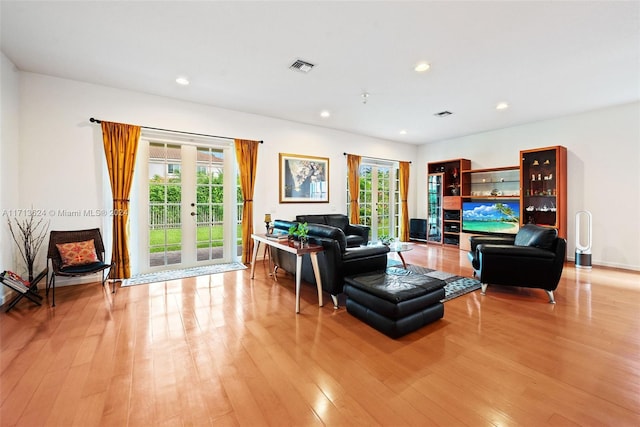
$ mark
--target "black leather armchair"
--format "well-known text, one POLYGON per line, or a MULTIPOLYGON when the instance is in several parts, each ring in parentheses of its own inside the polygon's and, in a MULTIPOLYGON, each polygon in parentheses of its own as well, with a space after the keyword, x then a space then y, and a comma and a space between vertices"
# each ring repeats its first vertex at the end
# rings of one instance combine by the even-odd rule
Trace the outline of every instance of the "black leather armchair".
POLYGON ((536 288, 544 289, 547 293, 551 303, 555 303, 553 292, 557 287, 562 273, 566 252, 566 240, 558 237, 556 229, 527 224, 521 228, 515 236, 474 236, 470 238, 471 250, 468 255, 474 270, 474 274, 482 283, 481 295, 484 295, 488 284, 536 288))
MULTIPOLYGON (((318 263, 323 290, 331 295, 335 308, 338 308, 338 296, 343 290, 345 277, 369 272, 386 270, 388 247, 384 246, 367 246, 348 248, 344 232, 339 228, 321 224, 308 223, 309 231, 309 242, 324 246, 324 251, 318 254, 318 263)), ((280 268, 295 275, 296 267, 296 258, 294 254, 272 248, 271 254, 276 270, 280 268)), ((316 281, 309 255, 304 257, 302 263, 302 280, 315 285, 316 281)), ((274 229, 287 232, 290 226, 296 222, 282 220, 274 220, 274 229)))
POLYGON ((369 239, 370 227, 363 225, 349 223, 349 217, 343 214, 317 214, 313 215, 297 215, 296 220, 298 222, 312 224, 322 224, 340 228, 345 234, 347 242, 347 247, 356 247, 366 245, 369 239))

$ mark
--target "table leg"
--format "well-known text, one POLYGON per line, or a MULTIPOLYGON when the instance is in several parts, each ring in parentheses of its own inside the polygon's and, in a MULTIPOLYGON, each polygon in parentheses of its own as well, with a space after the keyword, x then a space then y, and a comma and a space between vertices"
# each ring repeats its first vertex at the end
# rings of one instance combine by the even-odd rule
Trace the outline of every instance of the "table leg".
POLYGON ((254 239, 254 245, 252 257, 251 266, 251 274, 250 278, 252 279, 254 278, 255 266, 258 251, 260 244, 260 242, 254 239))
POLYGON ((407 266, 406 263, 403 257, 401 252, 397 252, 402 262, 404 270, 405 268, 406 270, 407 266))
POLYGON ((274 272, 272 270, 272 264, 273 266, 271 248, 273 248, 269 245, 265 245, 265 256, 268 257, 268 271, 270 276, 274 276, 274 272))
POLYGON ((319 268, 318 264, 317 253, 313 251, 310 255, 317 286, 319 305, 321 308, 323 305, 323 299, 322 288, 321 277, 319 268))
POLYGON ((296 304, 296 314, 300 312, 300 296, 301 278, 302 256, 303 255, 296 255, 296 288, 295 292, 296 304))

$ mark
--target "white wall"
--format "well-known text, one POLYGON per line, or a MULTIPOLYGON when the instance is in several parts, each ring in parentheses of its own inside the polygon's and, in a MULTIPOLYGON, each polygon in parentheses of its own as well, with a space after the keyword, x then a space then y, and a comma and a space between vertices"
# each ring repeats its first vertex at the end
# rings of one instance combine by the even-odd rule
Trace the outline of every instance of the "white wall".
MULTIPOLYGON (((19 107, 19 86, 20 74, 13 64, 4 54, 0 52, 0 195, 0 247, 0 271, 11 270, 22 274, 26 273, 26 268, 14 254, 15 246, 8 229, 7 219, 11 213, 7 210, 14 205, 14 201, 18 199, 18 182, 16 178, 18 173, 19 107)), ((0 291, 0 304, 4 303, 7 296, 6 286, 1 286, 0 291)))
MULTIPOLYGON (((66 217, 56 213, 61 210, 109 209, 104 205, 110 190, 104 179, 104 159, 100 127, 89 122, 90 117, 111 121, 184 131, 265 141, 259 148, 256 188, 254 198, 255 226, 258 231, 264 229, 263 214, 270 212, 273 218, 290 219, 301 213, 346 212, 346 152, 367 156, 400 160, 416 159, 418 146, 370 138, 333 130, 144 94, 29 73, 21 73, 20 96, 20 152, 23 159, 20 170, 20 206, 32 206, 55 213, 51 218, 51 229, 67 229, 103 226, 105 221, 92 217, 66 217), (326 157, 330 158, 330 204, 279 204, 278 183, 278 156, 281 152, 326 157)), ((409 197, 410 217, 415 214, 415 198, 409 197)))
POLYGON ((573 260, 575 253, 575 213, 581 210, 591 211, 593 215, 593 264, 640 270, 640 222, 638 218, 640 210, 640 102, 615 107, 458 138, 420 146, 416 172, 420 179, 416 210, 418 217, 426 218, 426 163, 454 158, 469 158, 474 169, 519 165, 519 150, 558 145, 567 146, 568 154, 568 228, 567 232, 568 258, 573 260))
MULTIPOLYGON (((426 217, 426 162, 461 157, 472 159, 472 168, 518 165, 518 150, 561 144, 568 148, 569 189, 568 240, 570 258, 574 252, 574 213, 585 208, 594 214, 594 263, 640 270, 640 224, 635 219, 640 208, 640 125, 640 104, 632 104, 484 133, 422 146, 416 146, 355 135, 343 132, 166 98, 29 73, 17 73, 6 57, 2 56, 2 178, 0 198, 3 209, 32 207, 54 213, 51 217, 51 229, 103 227, 110 222, 109 218, 67 217, 56 214, 61 210, 108 209, 109 187, 104 178, 104 161, 100 127, 87 121, 91 117, 113 121, 192 132, 261 140, 255 196, 255 228, 262 230, 262 214, 269 212, 275 218, 289 219, 300 213, 345 212, 346 200, 345 188, 346 164, 343 152, 397 160, 413 160, 409 202, 410 217, 426 217), (281 152, 330 157, 330 204, 278 204, 278 156, 281 152), (19 177, 17 189, 14 178, 19 177), (19 86, 19 97, 14 89, 19 86)), ((12 245, 7 244, 5 227, 0 229, 2 240, 0 259, 17 267, 12 245)), ((43 251, 38 265, 45 265, 43 251)))

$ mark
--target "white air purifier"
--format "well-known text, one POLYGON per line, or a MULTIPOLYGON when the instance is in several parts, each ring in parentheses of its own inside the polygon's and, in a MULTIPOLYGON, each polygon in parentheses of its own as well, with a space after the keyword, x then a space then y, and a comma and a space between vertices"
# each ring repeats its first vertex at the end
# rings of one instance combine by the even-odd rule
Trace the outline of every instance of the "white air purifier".
POLYGON ((576 231, 575 233, 576 237, 575 266, 578 268, 582 268, 591 269, 592 265, 592 255, 591 251, 592 247, 592 214, 588 211, 580 211, 576 213, 575 222, 576 231))

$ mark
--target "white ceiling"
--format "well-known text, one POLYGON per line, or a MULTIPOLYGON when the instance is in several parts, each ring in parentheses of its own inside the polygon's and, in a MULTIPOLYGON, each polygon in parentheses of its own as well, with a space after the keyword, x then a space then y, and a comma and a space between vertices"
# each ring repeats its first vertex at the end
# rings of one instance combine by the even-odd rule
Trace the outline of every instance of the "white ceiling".
POLYGON ((0 1, 1 50, 21 70, 154 94, 392 140, 420 144, 640 100, 640 1, 603 1, 457 2, 411 1, 308 2, 120 1, 0 1), (303 74, 287 68, 297 58, 317 65, 309 74, 303 74), (432 69, 420 75, 412 69, 419 61, 429 61, 432 69), (177 86, 175 77, 185 74, 192 83, 186 87, 177 86), (500 100, 510 103, 510 109, 498 112, 495 107, 500 100), (433 115, 447 109, 454 114, 443 119, 433 115), (324 108, 332 113, 329 119, 318 116, 324 108), (361 93, 369 92, 368 102, 363 105, 361 93))

